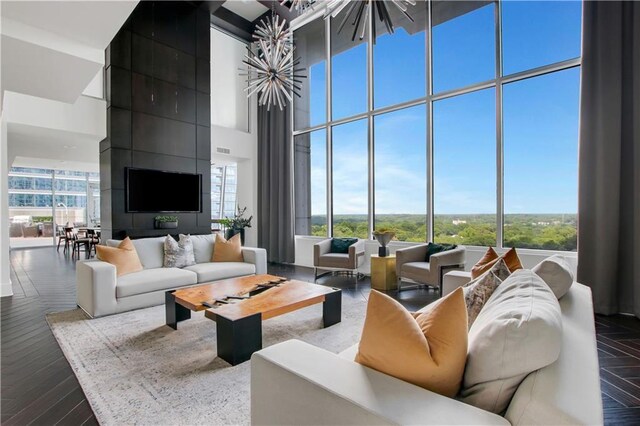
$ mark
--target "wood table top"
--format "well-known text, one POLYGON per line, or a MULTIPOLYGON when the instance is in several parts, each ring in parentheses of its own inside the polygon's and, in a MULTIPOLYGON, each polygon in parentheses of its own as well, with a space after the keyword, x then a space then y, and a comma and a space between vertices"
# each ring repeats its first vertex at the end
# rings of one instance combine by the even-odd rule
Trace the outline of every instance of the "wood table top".
POLYGON ((323 302, 327 294, 333 293, 339 290, 330 287, 294 280, 285 281, 245 300, 230 300, 230 304, 222 304, 215 308, 209 308, 203 305, 202 302, 212 302, 216 299, 224 299, 229 296, 243 296, 256 289, 259 284, 267 283, 272 280, 285 279, 277 276, 262 274, 228 279, 177 290, 173 293, 177 303, 194 311, 206 310, 205 317, 215 320, 218 315, 233 321, 260 313, 263 320, 284 314, 304 307, 323 302))

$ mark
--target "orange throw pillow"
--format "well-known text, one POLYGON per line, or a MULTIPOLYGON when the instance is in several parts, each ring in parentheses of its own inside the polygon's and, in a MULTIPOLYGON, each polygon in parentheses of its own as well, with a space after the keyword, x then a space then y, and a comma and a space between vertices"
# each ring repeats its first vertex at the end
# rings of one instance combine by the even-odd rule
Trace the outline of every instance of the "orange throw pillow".
POLYGON ((363 331, 355 361, 373 369, 448 397, 456 396, 460 388, 466 363, 468 330, 467 323, 467 312, 462 287, 426 307, 422 312, 411 314, 401 304, 390 297, 374 290, 370 294, 363 331))
POLYGON ((216 234, 215 243, 212 256, 212 262, 243 262, 244 260, 242 250, 240 234, 237 234, 227 240, 219 234, 216 234))
POLYGON ((121 276, 127 274, 143 270, 143 267, 141 263, 135 247, 129 237, 127 237, 116 247, 112 247, 100 245, 96 245, 96 254, 98 259, 114 265, 116 269, 117 276, 121 276))
POLYGON ((515 248, 512 248, 500 257, 493 248, 489 247, 484 256, 472 267, 471 274, 471 278, 474 279, 478 277, 493 267, 497 263, 499 259, 503 259, 511 273, 519 269, 523 269, 523 267, 518 256, 515 248))

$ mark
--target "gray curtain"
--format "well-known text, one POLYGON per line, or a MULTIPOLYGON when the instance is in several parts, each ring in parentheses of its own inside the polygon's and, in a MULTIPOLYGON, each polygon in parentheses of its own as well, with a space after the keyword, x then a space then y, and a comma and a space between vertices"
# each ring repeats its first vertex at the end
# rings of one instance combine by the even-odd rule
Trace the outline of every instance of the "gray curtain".
POLYGON ((628 1, 584 1, 584 8, 580 127, 579 178, 578 281, 590 286, 593 291, 595 311, 602 314, 631 313, 640 317, 640 2, 628 1))
POLYGON ((288 107, 281 111, 278 107, 272 106, 270 110, 265 107, 259 106, 258 112, 258 245, 267 250, 268 262, 294 263, 294 230, 293 195, 293 166, 292 157, 290 111, 288 107))

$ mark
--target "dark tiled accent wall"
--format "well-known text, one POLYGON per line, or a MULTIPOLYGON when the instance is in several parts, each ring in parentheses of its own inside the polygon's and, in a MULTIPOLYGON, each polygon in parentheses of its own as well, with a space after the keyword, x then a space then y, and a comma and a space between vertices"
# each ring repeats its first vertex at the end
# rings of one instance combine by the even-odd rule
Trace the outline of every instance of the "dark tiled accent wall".
POLYGON ((126 213, 125 208, 125 167, 133 167, 202 174, 202 213, 179 213, 179 229, 171 233, 210 233, 210 61, 209 10, 181 1, 141 1, 106 50, 107 138, 100 144, 101 206, 103 236, 107 238, 138 237, 162 235, 167 232, 153 229, 153 213, 126 213))

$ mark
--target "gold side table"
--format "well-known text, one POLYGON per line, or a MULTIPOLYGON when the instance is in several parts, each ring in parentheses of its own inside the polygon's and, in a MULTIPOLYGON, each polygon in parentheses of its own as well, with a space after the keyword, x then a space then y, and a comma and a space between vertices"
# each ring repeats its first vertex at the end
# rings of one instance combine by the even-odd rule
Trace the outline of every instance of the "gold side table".
POLYGON ((371 257, 371 287, 376 290, 385 291, 397 289, 396 260, 395 255, 383 257, 373 254, 371 257))

